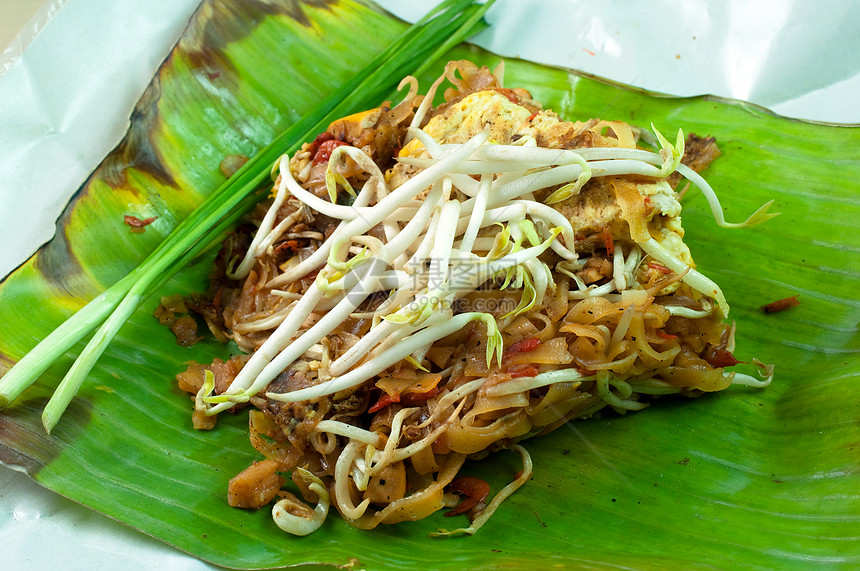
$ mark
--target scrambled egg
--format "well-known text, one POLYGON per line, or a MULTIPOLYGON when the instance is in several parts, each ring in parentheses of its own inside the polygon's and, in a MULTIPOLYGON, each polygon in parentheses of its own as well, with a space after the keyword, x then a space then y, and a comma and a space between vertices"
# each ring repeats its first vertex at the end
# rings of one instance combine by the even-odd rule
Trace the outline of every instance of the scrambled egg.
MULTIPOLYGON (((490 131, 490 140, 503 144, 510 144, 516 135, 522 136, 526 134, 523 128, 532 114, 526 107, 514 103, 503 95, 495 91, 481 91, 469 95, 448 108, 442 113, 431 118, 423 130, 441 143, 464 143, 489 125, 490 131)), ((400 151, 400 156, 420 156, 425 149, 418 140, 412 140, 400 151)))
MULTIPOLYGON (((614 146, 635 147, 635 137, 630 127, 622 123, 592 120, 587 122, 569 122, 560 120, 554 112, 542 110, 536 112, 496 91, 480 91, 469 95, 449 106, 429 120, 423 130, 441 143, 463 143, 489 126, 491 141, 506 145, 526 136, 533 138, 539 146, 549 148, 574 148, 586 146, 614 146)), ((684 231, 681 224, 681 207, 675 192, 665 180, 635 182, 641 209, 622 208, 620 193, 612 178, 593 178, 577 195, 553 206, 570 220, 576 233, 581 236, 588 236, 608 228, 615 240, 632 240, 631 217, 636 217, 652 238, 688 265, 695 267, 689 251, 683 241, 684 231)), ((388 174, 388 181, 394 188, 410 177, 418 169, 398 163, 388 174)), ((418 157, 424 155, 426 151, 421 141, 414 139, 401 149, 399 157, 418 157)), ((536 102, 529 101, 531 108, 540 107, 536 102)))

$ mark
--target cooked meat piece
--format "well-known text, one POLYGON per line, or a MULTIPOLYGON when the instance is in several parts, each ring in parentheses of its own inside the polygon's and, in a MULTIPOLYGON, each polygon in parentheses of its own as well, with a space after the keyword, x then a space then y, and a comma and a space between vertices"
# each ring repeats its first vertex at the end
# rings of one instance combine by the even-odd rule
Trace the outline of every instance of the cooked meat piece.
POLYGON ((234 507, 255 509, 266 505, 276 497, 277 493, 284 484, 286 480, 277 472, 278 464, 275 460, 268 459, 256 462, 230 480, 228 490, 228 504, 234 507))

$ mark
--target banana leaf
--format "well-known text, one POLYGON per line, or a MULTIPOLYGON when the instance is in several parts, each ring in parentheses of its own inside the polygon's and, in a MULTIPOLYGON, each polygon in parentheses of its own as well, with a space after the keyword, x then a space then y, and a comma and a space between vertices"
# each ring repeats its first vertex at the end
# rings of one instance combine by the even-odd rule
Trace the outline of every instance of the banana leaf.
MULTIPOLYGON (((535 464, 534 479, 510 498, 476 536, 433 540, 427 533, 454 524, 440 513, 421 521, 359 532, 333 516, 313 535, 299 539, 279 532, 266 510, 244 511, 226 506, 226 480, 259 457, 248 442, 246 418, 223 417, 215 431, 192 431, 189 398, 178 389, 174 377, 189 362, 228 357, 232 348, 209 339, 185 349, 151 315, 161 296, 204 289, 212 253, 187 267, 137 312, 99 362, 55 431, 48 437, 40 426, 41 409, 81 346, 53 366, 13 406, 0 413, 0 461, 23 467, 37 483, 206 561, 235 568, 263 568, 310 563, 382 568, 484 569, 548 567, 722 567, 785 568, 818 565, 854 567, 860 564, 860 422, 860 298, 856 282, 860 271, 860 163, 856 157, 860 128, 788 120, 753 105, 710 97, 676 98, 636 90, 566 70, 508 59, 505 83, 523 87, 567 119, 598 117, 717 137, 723 153, 705 174, 722 199, 729 219, 740 220, 771 198, 782 215, 762 226, 739 230, 717 229, 702 195, 692 188, 684 198, 686 238, 701 271, 722 285, 737 325, 737 357, 776 364, 775 381, 765 390, 737 387, 697 399, 665 398, 640 413, 575 422, 550 435, 526 442, 535 464), (764 314, 761 305, 796 294, 801 305, 779 313, 764 314)), ((406 25, 367 2, 309 0, 302 2, 205 2, 137 105, 128 135, 81 187, 59 220, 57 237, 0 283, 0 371, 6 370, 62 320, 138 264, 172 228, 224 180, 218 166, 225 155, 254 154, 405 29, 406 25), (122 216, 157 217, 143 232, 130 232, 122 216)), ((464 469, 499 489, 521 468, 518 456, 503 451, 464 469)), ((462 45, 446 55, 420 79, 426 87, 449 58, 496 65, 498 56, 462 45)))

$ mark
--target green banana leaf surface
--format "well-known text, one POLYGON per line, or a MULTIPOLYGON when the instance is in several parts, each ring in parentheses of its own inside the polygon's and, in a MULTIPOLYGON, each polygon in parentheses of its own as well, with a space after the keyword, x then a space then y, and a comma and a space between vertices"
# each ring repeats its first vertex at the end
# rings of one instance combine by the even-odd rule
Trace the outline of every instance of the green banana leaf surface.
MULTIPOLYGON (((774 382, 766 389, 736 387, 696 399, 664 398, 642 412, 576 422, 525 444, 534 459, 534 478, 505 503, 475 537, 429 538, 430 531, 467 525, 438 513, 422 521, 359 531, 332 514, 318 532, 301 539, 280 532, 266 510, 244 512, 226 505, 226 481, 260 456, 250 447, 245 416, 223 416, 213 432, 191 429, 191 401, 173 379, 189 362, 228 357, 232 348, 210 339, 185 349, 151 316, 161 296, 206 289, 211 252, 180 273, 135 314, 103 356, 52 435, 44 434, 38 415, 83 344, 53 366, 14 405, 0 413, 0 461, 24 467, 38 483, 208 562, 243 569, 315 563, 366 568, 498 569, 568 567, 678 568, 695 566, 773 568, 860 565, 860 334, 860 187, 860 128, 791 121, 752 105, 708 97, 677 98, 647 93, 564 70, 508 59, 505 74, 506 86, 528 88, 535 98, 567 119, 601 118, 716 137, 723 153, 704 174, 721 198, 729 221, 741 221, 771 198, 780 216, 753 229, 718 229, 702 194, 693 187, 683 199, 686 240, 701 271, 722 285, 737 325, 737 358, 776 364, 774 382), (796 294, 801 304, 780 313, 765 314, 760 306, 796 294)), ((224 180, 218 166, 226 155, 254 154, 387 45, 406 25, 371 4, 346 0, 298 2, 204 2, 135 109, 128 135, 81 187, 61 217, 56 238, 0 283, 0 372, 7 369, 60 322, 137 265, 172 228, 224 180), (130 232, 123 216, 157 219, 142 232, 130 232)), ((463 473, 487 479, 496 491, 522 468, 517 454, 502 452, 466 466, 463 473)), ((461 45, 419 78, 425 90, 450 58, 496 66, 498 56, 461 45)))

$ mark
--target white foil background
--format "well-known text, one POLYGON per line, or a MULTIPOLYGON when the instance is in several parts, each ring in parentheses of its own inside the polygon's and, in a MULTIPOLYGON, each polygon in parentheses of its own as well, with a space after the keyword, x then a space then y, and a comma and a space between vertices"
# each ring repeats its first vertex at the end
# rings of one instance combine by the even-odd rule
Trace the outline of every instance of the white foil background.
MULTIPOLYGON (((832 1, 663 0, 647 2, 580 0, 499 0, 487 17, 494 26, 480 35, 475 42, 497 53, 578 69, 622 83, 675 95, 711 94, 750 101, 787 116, 836 123, 860 123, 860 3, 849 0, 832 1)), ((0 277, 13 270, 53 235, 55 220, 75 190, 125 133, 131 108, 186 25, 198 0, 65 0, 52 3, 59 9, 44 10, 14 43, 20 53, 7 50, 0 58, 0 255, 0 277)), ((4 567, 14 569, 159 568, 163 570, 209 569, 213 567, 44 489, 19 472, 0 466, 0 534, 4 539, 4 567)), ((416 19, 436 0, 382 0, 378 3, 405 19, 416 19)))

